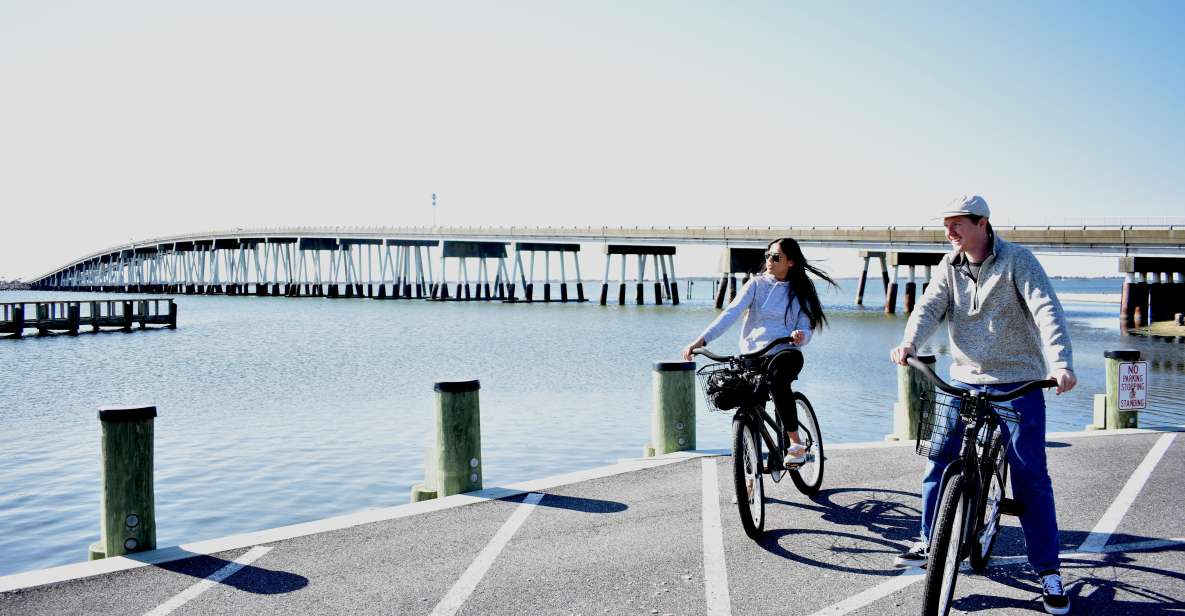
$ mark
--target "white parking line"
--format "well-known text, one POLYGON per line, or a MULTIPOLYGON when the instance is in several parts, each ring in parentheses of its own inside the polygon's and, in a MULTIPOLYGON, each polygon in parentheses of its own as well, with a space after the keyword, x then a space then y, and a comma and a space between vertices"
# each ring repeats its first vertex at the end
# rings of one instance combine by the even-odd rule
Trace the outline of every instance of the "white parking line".
POLYGON ((170 613, 215 585, 222 582, 241 569, 264 555, 273 548, 269 547, 256 546, 233 561, 224 566, 212 574, 148 613, 144 616, 164 616, 170 613))
POLYGON ((1096 552, 1101 551, 1124 517, 1153 471, 1175 438, 1176 434, 1166 434, 1160 437, 1131 476, 1119 494, 1101 518, 1079 549, 1082 552, 1096 552))
POLYGON ((811 616, 839 616, 849 613, 876 601, 883 597, 924 579, 925 570, 918 568, 912 568, 906 570, 901 574, 853 596, 816 612, 811 616))
POLYGON ((451 616, 458 611, 490 568, 497 557, 543 497, 541 493, 530 493, 498 531, 431 613, 434 616, 451 616))
POLYGON ((731 606, 723 542, 716 464, 716 458, 703 458, 702 463, 702 480, 704 579, 708 616, 731 616, 731 606))

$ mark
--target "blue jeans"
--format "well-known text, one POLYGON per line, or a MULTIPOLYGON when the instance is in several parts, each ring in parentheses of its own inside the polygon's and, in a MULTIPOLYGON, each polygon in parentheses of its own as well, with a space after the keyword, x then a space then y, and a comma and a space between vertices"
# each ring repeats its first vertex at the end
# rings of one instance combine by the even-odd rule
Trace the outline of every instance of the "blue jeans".
MULTIPOLYGON (((1055 506, 1051 481, 1047 469, 1045 446, 1045 404, 1042 390, 1035 390, 1009 403, 1020 414, 1020 423, 1014 426, 1001 421, 1008 447, 1011 488, 1014 497, 1024 505, 1020 520, 1025 539, 1029 563, 1036 572, 1042 573, 1059 568, 1060 561, 1058 555, 1059 542, 1055 506)), ((943 473, 949 463, 958 457, 964 425, 961 419, 955 419, 947 442, 940 451, 930 457, 922 482, 922 514, 921 537, 925 542, 929 540, 940 493, 943 473)), ((1012 390, 1019 384, 973 385, 955 382, 961 388, 978 391, 1000 392, 1012 390)))

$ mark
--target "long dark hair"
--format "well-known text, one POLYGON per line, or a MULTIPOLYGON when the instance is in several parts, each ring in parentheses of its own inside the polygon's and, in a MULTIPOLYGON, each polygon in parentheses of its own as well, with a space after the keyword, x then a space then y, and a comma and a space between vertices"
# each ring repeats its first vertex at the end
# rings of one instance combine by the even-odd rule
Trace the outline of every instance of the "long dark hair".
MULTIPOLYGON (((777 244, 784 255, 794 263, 788 274, 788 294, 791 301, 797 295, 800 307, 807 315, 812 330, 821 328, 827 324, 827 319, 822 308, 814 283, 808 276, 808 272, 833 286, 839 288, 835 281, 818 267, 811 265, 805 257, 797 241, 788 237, 772 240, 767 247, 767 251, 777 244)), ((787 316, 791 302, 787 301, 787 316)))

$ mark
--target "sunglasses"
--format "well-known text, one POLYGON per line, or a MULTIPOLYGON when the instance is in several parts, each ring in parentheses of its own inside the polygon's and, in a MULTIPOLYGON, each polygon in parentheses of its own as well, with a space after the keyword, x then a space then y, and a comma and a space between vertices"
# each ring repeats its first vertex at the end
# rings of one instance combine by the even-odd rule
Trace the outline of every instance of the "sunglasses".
POLYGON ((768 260, 770 260, 775 263, 780 262, 783 255, 776 253, 765 253, 764 257, 768 260))

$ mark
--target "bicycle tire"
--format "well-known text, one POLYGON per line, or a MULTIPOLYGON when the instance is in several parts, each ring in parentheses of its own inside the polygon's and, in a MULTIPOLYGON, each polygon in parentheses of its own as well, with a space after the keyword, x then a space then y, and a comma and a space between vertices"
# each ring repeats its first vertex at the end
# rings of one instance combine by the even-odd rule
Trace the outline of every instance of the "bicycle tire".
POLYGON ((923 599, 922 614, 926 616, 945 616, 949 613, 958 574, 963 530, 963 490, 964 475, 958 474, 951 478, 943 492, 935 524, 932 532, 923 599))
POLYGON ((969 557, 972 569, 978 573, 982 573, 986 568, 991 556, 994 545, 999 534, 1002 502, 1005 496, 1008 473, 1007 460, 997 472, 991 472, 989 476, 987 493, 975 517, 976 526, 973 532, 969 557))
POLYGON ((797 407, 800 435, 806 437, 802 440, 808 445, 808 455, 814 455, 814 460, 790 471, 791 477, 798 490, 805 495, 810 496, 817 494, 821 487, 823 479, 825 458, 820 426, 816 415, 811 404, 804 394, 794 391, 794 399, 797 407))
POLYGON ((737 497, 737 504, 743 528, 750 538, 757 539, 762 535, 765 518, 762 463, 759 438, 750 422, 740 417, 733 417, 732 461, 734 489, 737 497))

